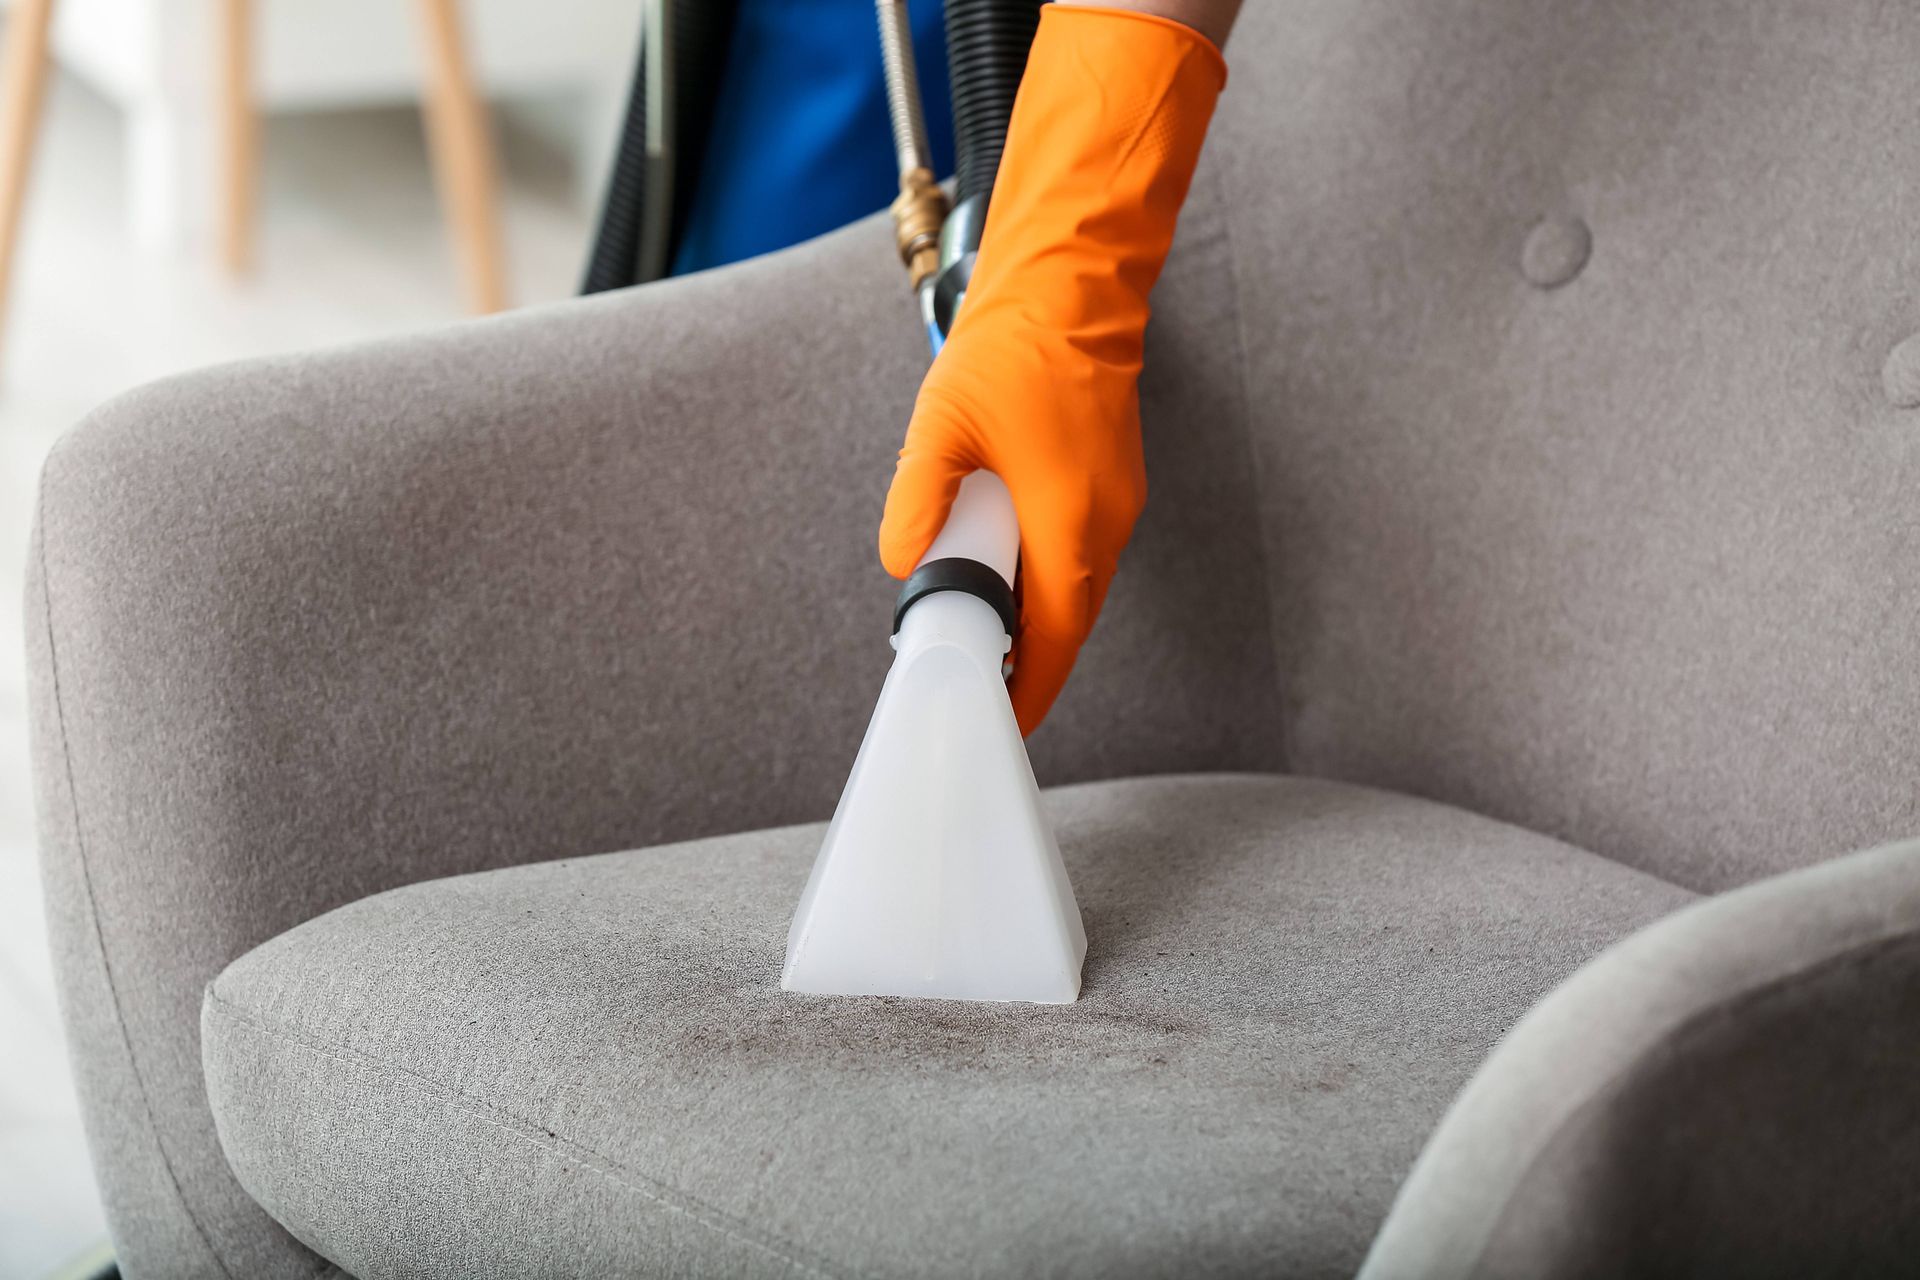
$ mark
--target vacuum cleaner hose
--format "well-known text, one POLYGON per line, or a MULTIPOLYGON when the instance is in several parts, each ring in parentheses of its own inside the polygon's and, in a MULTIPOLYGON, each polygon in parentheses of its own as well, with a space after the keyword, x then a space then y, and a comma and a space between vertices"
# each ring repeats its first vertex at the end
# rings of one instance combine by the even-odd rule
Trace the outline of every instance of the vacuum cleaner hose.
POLYGON ((1038 23, 1041 0, 947 0, 944 16, 957 161, 957 204, 990 192, 1006 140, 1014 100, 1038 23))
POLYGON ((989 201, 1009 129, 1014 103, 1038 23, 1041 0, 948 0, 944 13, 957 164, 956 199, 940 231, 938 272, 922 295, 922 308, 937 352, 965 296, 984 229, 989 201))

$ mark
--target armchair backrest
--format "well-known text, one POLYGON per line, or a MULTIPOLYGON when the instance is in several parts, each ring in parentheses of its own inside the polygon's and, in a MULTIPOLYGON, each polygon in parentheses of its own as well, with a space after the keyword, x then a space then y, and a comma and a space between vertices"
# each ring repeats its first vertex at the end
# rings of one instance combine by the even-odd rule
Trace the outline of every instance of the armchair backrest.
MULTIPOLYGON (((1286 767, 1431 795, 1525 824, 1699 888, 1719 888, 1920 829, 1920 200, 1920 9, 1854 0, 1755 5, 1742 0, 1294 0, 1248 6, 1228 52, 1232 73, 1200 182, 1221 205, 1234 271, 1286 767)), ((1163 326, 1220 322, 1197 299, 1163 326)))

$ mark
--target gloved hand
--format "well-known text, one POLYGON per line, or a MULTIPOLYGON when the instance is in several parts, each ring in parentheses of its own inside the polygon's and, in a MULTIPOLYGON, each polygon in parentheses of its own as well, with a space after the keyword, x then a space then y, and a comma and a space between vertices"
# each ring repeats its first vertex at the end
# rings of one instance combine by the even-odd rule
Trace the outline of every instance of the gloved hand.
POLYGON ((1011 491, 1021 533, 1022 608, 1009 693, 1023 734, 1038 726, 1063 686, 1100 607, 1146 496, 1137 393, 1150 291, 1162 267, 1226 69, 1217 48, 1191 28, 1165 19, 1119 10, 1048 4, 1042 16, 1014 108, 970 287, 953 330, 922 386, 886 503, 878 541, 883 565, 898 579, 910 574, 941 528, 963 477, 977 468, 997 473, 1011 491))

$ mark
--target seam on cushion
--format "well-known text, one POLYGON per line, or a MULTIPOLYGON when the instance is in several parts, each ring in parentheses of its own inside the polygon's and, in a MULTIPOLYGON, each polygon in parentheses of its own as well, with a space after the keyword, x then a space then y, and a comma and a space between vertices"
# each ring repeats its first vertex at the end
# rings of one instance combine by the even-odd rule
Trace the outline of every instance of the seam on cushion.
POLYGON ((126 1023, 99 910, 81 817, 65 717, 47 551, 48 531, 45 509, 46 477, 65 440, 65 436, 49 451, 36 496, 35 516, 38 527, 41 597, 45 615, 50 677, 63 771, 66 779, 77 861, 91 926, 109 996, 114 1025, 119 1034, 147 1127, 171 1189, 187 1221, 228 1280, 235 1276, 188 1200, 155 1117, 147 1084, 126 1023))
POLYGON ((280 1039, 347 1066, 365 1066, 409 1078, 453 1108, 539 1148, 581 1165, 608 1181, 636 1192, 665 1210, 683 1215, 729 1240, 748 1245, 822 1280, 841 1280, 859 1274, 844 1271, 811 1250, 761 1230, 677 1187, 599 1154, 571 1140, 562 1138, 510 1111, 446 1085, 408 1067, 368 1055, 344 1045, 330 1043, 245 1010, 221 997, 212 984, 206 991, 206 1007, 268 1039, 280 1039))
POLYGON ((1258 549, 1262 606, 1266 614, 1266 646, 1273 673, 1273 690, 1279 722, 1277 727, 1279 758, 1274 764, 1278 772, 1289 773, 1293 764, 1291 717, 1288 710, 1289 691, 1285 686, 1274 597, 1273 559, 1266 519, 1266 489, 1252 416, 1251 364, 1246 332, 1240 262, 1234 225, 1232 192, 1227 188, 1224 159, 1216 159, 1212 180, 1226 243, 1235 341, 1239 418, 1248 458, 1253 504, 1252 516, 1258 549))
POLYGON ((1909 930, 1848 948, 1739 993, 1684 1018, 1647 1051, 1632 1060, 1568 1114, 1534 1152, 1512 1184, 1508 1196, 1472 1253, 1472 1263, 1463 1274, 1476 1276, 1483 1270, 1487 1253, 1504 1232, 1516 1209, 1515 1190, 1530 1184, 1542 1164, 1576 1128, 1583 1127, 1602 1106, 1614 1101, 1653 1070, 1672 1061, 1708 1027, 1723 1023, 1806 984, 1849 970, 1863 969, 1920 942, 1920 931, 1909 930))

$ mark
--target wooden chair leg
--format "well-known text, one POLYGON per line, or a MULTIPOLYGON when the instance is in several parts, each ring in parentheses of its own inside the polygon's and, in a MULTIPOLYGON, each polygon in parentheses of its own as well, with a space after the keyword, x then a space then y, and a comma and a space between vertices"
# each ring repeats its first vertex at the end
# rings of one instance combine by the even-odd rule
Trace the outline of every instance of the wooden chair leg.
POLYGON ((497 201, 497 181, 486 105, 476 91, 461 38, 457 0, 419 0, 428 54, 427 115, 428 142, 450 230, 462 262, 470 304, 476 312, 495 312, 507 305, 497 201))
POLYGON ((15 0, 6 22, 4 54, 0 54, 0 336, 4 333, 5 313, 26 188, 37 135, 49 63, 48 44, 53 0, 15 0))
POLYGON ((220 82, 218 87, 222 158, 219 238, 222 264, 229 274, 240 277, 250 272, 254 261, 258 176, 259 123, 252 92, 252 25, 254 0, 221 0, 219 43, 220 82))

